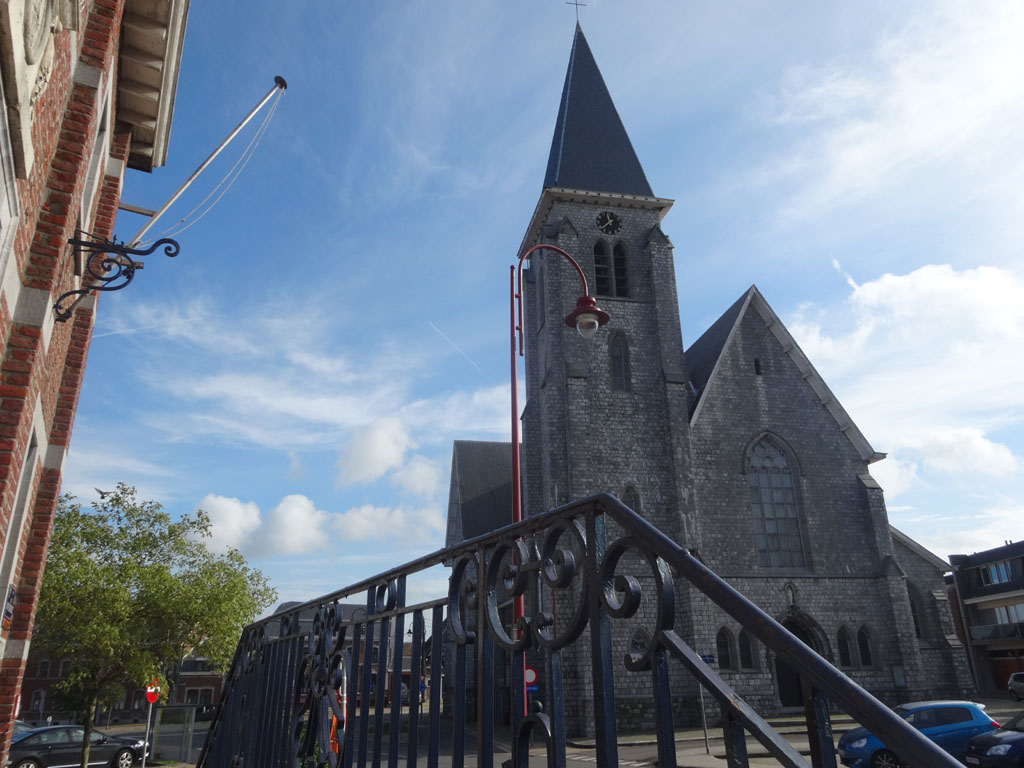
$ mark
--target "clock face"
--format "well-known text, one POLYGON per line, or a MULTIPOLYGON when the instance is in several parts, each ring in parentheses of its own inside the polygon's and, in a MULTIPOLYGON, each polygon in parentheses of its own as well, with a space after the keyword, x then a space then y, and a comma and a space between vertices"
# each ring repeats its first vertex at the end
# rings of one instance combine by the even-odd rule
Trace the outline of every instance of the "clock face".
POLYGON ((609 235, 615 235, 621 230, 621 222, 617 215, 611 212, 606 212, 599 213, 596 219, 596 223, 599 230, 603 233, 609 235))

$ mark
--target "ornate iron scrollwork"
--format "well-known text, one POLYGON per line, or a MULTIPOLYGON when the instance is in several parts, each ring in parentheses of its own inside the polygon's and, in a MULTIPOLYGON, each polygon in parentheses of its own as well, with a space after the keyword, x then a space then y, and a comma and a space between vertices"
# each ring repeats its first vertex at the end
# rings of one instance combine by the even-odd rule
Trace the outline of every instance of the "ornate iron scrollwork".
POLYGON ((65 304, 72 296, 84 296, 94 291, 114 291, 123 289, 133 280, 136 271, 142 266, 132 257, 150 255, 161 246, 168 257, 176 257, 180 251, 180 244, 173 239, 165 238, 156 241, 149 247, 144 249, 130 248, 122 242, 102 240, 86 240, 74 238, 68 240, 68 244, 80 249, 87 254, 85 266, 87 278, 92 278, 93 282, 82 288, 68 291, 59 296, 54 304, 57 322, 66 322, 71 316, 73 308, 78 299, 65 304))
POLYGON ((306 651, 301 662, 296 680, 293 723, 293 752, 297 765, 336 767, 339 763, 341 746, 344 742, 346 719, 343 703, 339 698, 339 691, 343 688, 351 660, 345 648, 347 626, 342 623, 337 602, 320 607, 314 619, 312 630, 306 641, 306 651))

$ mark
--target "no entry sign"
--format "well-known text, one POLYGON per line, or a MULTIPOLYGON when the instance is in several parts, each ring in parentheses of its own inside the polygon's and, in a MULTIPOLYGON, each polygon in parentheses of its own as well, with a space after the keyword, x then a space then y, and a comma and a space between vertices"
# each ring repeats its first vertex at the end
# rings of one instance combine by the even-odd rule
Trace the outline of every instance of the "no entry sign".
POLYGON ((536 685, 538 678, 538 673, 536 669, 526 665, 524 672, 524 681, 527 686, 531 686, 536 685))

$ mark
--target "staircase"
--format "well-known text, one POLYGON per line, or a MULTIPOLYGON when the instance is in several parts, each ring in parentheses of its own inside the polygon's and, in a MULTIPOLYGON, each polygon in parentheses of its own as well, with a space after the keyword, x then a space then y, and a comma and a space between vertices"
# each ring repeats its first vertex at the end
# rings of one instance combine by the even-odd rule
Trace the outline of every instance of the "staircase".
POLYGON ((436 553, 251 625, 245 629, 198 764, 202 768, 381 766, 417 765, 492 768, 506 757, 497 745, 508 744, 515 768, 542 762, 551 768, 565 766, 571 750, 566 735, 566 657, 590 661, 570 671, 575 685, 584 666, 591 696, 584 702, 593 719, 592 761, 601 767, 619 765, 620 736, 616 722, 616 684, 611 637, 614 622, 644 619, 646 644, 627 653, 625 668, 646 677, 656 719, 651 748, 661 768, 680 766, 672 705, 688 692, 671 689, 680 667, 699 683, 717 715, 717 748, 729 768, 756 766, 762 753, 786 768, 835 768, 833 730, 857 723, 870 729, 913 765, 956 768, 959 764, 678 545, 615 498, 604 494, 589 497, 436 553), (802 718, 768 721, 755 712, 675 631, 676 585, 686 583, 699 590, 799 673, 806 703, 802 718), (571 611, 538 611, 512 622, 508 605, 538 589, 553 593, 571 611), (420 584, 444 566, 452 568, 447 597, 408 604, 409 584, 420 584), (524 673, 527 658, 547 671, 546 707, 525 708, 524 673), (402 673, 427 675, 427 699, 401 702, 402 673), (503 725, 499 682, 507 673, 511 679, 510 723, 503 725), (833 718, 829 708, 834 704, 850 718, 833 718), (351 610, 353 600, 364 606, 358 615, 351 610), (638 578, 636 563, 648 571, 638 578))

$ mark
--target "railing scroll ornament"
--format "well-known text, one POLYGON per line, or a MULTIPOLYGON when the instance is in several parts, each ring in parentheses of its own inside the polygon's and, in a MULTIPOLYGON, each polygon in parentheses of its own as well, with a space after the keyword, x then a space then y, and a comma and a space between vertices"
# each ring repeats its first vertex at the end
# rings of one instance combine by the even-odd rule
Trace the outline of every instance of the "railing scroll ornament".
POLYGON ((660 767, 677 765, 673 707, 692 703, 697 682, 721 708, 721 738, 729 768, 748 766, 747 737, 754 737, 785 768, 806 768, 810 764, 748 704, 681 637, 675 626, 679 606, 704 605, 729 615, 753 637, 799 673, 807 698, 806 725, 814 768, 834 768, 829 704, 839 706, 915 765, 954 768, 959 764, 703 565, 698 559, 611 496, 599 494, 428 556, 253 625, 245 630, 199 761, 199 768, 349 768, 414 766, 425 757, 427 768, 465 765, 472 749, 477 768, 489 768, 507 761, 518 768, 542 751, 549 768, 564 768, 567 757, 566 718, 569 703, 579 708, 581 697, 567 698, 563 655, 572 654, 574 685, 584 674, 598 767, 617 766, 616 685, 649 690, 660 767), (445 563, 452 567, 446 597, 407 606, 406 580, 445 563), (543 672, 543 684, 525 717, 522 699, 526 660, 543 672), (533 609, 515 620, 510 606, 520 594, 533 609), (621 637, 632 627, 636 641, 621 646, 621 637), (406 619, 411 619, 411 643, 406 637, 406 619), (613 647, 627 647, 624 655, 613 655, 613 647))

